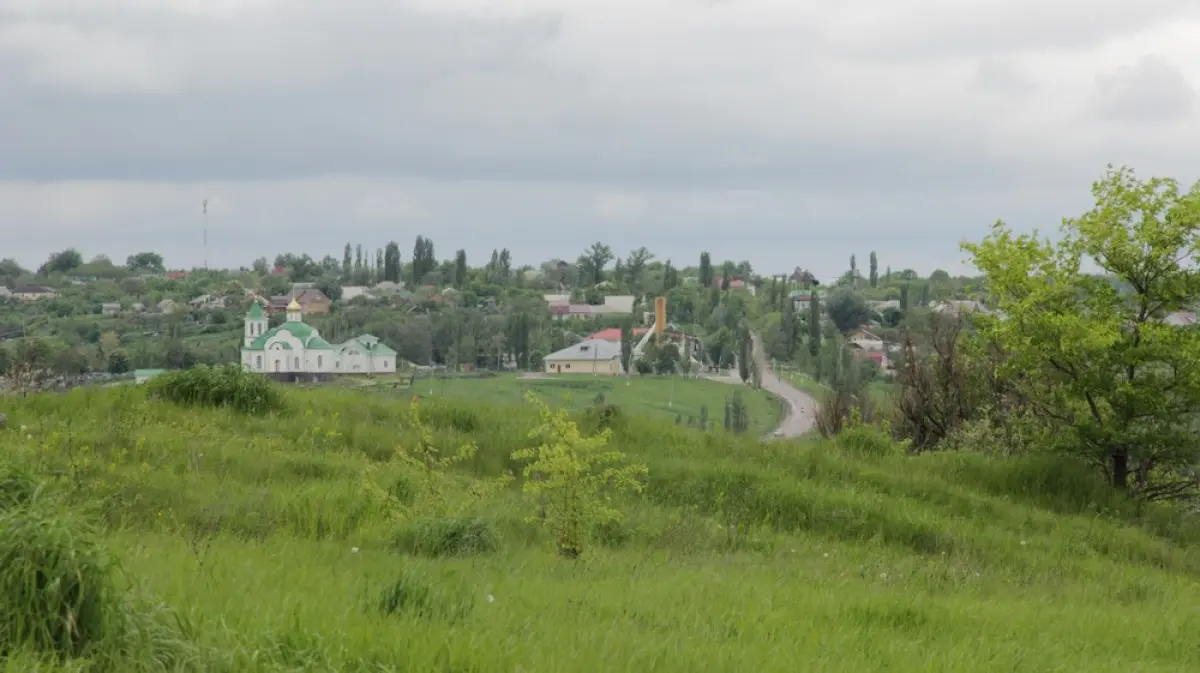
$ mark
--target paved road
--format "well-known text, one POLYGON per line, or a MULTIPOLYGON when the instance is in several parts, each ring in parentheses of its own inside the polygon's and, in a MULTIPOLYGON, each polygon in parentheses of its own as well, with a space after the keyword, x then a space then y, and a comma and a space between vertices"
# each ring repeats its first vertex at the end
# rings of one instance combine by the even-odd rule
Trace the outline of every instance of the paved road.
POLYGON ((816 401, 807 393, 778 378, 771 370, 761 346, 758 336, 754 335, 754 345, 755 357, 762 371, 762 388, 780 397, 786 408, 784 417, 775 432, 780 433, 782 437, 798 437, 808 432, 814 427, 817 406, 816 401))
MULTIPOLYGON (((780 437, 796 437, 806 434, 815 426, 816 402, 809 394, 776 377, 767 363, 757 336, 753 334, 755 356, 762 370, 762 388, 781 398, 785 407, 785 417, 769 437, 775 437, 775 433, 781 433, 780 437)), ((734 374, 728 375, 717 375, 705 374, 703 378, 731 384, 743 385, 743 381, 734 374)), ((738 371, 736 364, 731 372, 738 371)))

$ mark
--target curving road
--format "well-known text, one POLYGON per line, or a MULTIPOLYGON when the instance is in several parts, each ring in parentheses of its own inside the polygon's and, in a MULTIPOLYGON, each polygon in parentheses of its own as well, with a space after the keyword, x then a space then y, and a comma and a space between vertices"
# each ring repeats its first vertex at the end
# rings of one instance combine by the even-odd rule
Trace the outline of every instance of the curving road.
POLYGON ((757 335, 753 335, 754 356, 760 367, 762 388, 782 399, 785 409, 785 416, 772 435, 774 437, 797 437, 805 434, 815 427, 817 403, 812 396, 779 379, 766 363, 766 358, 757 335))
MULTIPOLYGON (((762 388, 780 398, 785 407, 783 419, 773 432, 767 438, 789 438, 804 435, 815 427, 817 403, 811 395, 776 377, 766 362, 766 358, 757 335, 752 335, 755 360, 760 363, 762 388)), ((742 380, 735 375, 704 375, 707 379, 732 384, 743 385, 742 380)), ((737 372, 736 363, 732 371, 737 372)))

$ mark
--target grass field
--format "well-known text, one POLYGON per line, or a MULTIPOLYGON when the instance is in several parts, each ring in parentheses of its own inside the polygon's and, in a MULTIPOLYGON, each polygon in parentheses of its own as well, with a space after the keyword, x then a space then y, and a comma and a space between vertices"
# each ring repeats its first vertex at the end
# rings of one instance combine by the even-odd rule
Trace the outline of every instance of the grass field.
POLYGON ((690 417, 698 422, 705 406, 710 422, 722 424, 725 401, 740 391, 749 412, 750 422, 749 434, 762 435, 778 425, 781 411, 778 400, 766 392, 709 380, 674 377, 640 376, 627 378, 579 376, 538 379, 522 379, 516 374, 504 374, 492 377, 433 377, 416 379, 411 390, 407 388, 408 377, 380 377, 376 379, 348 379, 337 384, 353 386, 386 394, 417 395, 424 397, 442 397, 499 404, 524 405, 526 391, 531 391, 554 406, 579 410, 594 404, 598 395, 603 395, 606 403, 619 405, 624 411, 673 422, 678 416, 685 426, 690 417), (397 389, 390 387, 398 381, 401 386, 397 389))
POLYGON ((649 468, 645 492, 617 500, 625 521, 595 529, 582 559, 559 559, 549 533, 528 520, 539 508, 512 486, 473 497, 470 490, 509 468, 537 419, 532 408, 437 396, 424 404, 420 424, 394 400, 342 390, 288 390, 285 410, 258 417, 147 400, 144 386, 5 400, 9 429, 0 436, 0 644, 4 671, 525 671, 529 672, 696 671, 963 671, 1185 672, 1200 662, 1200 530, 1194 517, 1123 501, 1080 467, 1045 455, 1002 460, 958 452, 908 458, 868 431, 852 431, 837 444, 799 441, 760 443, 756 438, 690 431, 634 413, 611 418, 612 446, 649 468), (398 518, 371 496, 368 480, 402 496, 414 483, 392 448, 419 445, 422 426, 444 454, 471 439, 480 451, 447 476, 437 508, 398 518), (47 578, 84 577, 100 607, 71 611, 70 621, 92 638, 65 660, 50 655, 66 646, 31 636, 20 625, 62 623, 26 583, 37 563, 47 578), (116 558, 122 572, 67 573, 102 566, 97 550, 116 558), (20 496, 30 476, 44 488, 39 496, 20 496))

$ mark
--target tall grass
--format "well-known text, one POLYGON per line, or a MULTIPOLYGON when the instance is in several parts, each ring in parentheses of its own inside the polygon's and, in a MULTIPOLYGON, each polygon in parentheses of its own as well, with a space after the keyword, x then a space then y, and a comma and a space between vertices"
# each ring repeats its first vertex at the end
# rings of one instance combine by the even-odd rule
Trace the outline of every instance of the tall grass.
POLYGON ((404 402, 336 390, 282 391, 272 414, 246 414, 231 405, 181 405, 137 387, 13 400, 6 432, 0 446, 12 467, 0 475, 0 507, 18 542, 3 547, 6 591, 0 610, 11 625, 0 639, 12 670, 177 670, 234 671, 357 670, 691 671, 696 670, 1189 671, 1199 659, 1200 524, 1181 511, 1127 501, 1078 463, 1056 456, 990 457, 963 451, 910 456, 879 433, 847 431, 833 441, 767 443, 724 433, 698 433, 632 414, 580 410, 580 428, 612 430, 611 447, 650 467, 646 492, 614 501, 626 517, 593 532, 594 550, 583 562, 558 560, 537 509, 513 488, 478 501, 469 495, 480 479, 514 469, 511 453, 530 446, 535 409, 474 401, 426 400, 421 415, 444 455, 471 441, 479 450, 445 480, 456 514, 397 520, 379 507, 364 485, 364 473, 399 500, 414 497, 412 476, 391 460, 396 446, 413 448, 421 441, 404 402), (85 597, 102 595, 94 638, 31 635, 63 614, 86 614, 85 597), (86 578, 84 599, 66 589, 44 604, 20 590, 40 568, 86 578))

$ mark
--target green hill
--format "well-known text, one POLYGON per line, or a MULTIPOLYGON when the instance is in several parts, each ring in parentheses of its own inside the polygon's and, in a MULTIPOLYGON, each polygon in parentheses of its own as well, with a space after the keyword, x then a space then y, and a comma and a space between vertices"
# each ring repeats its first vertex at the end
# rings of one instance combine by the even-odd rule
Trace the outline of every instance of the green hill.
POLYGON ((525 405, 525 394, 532 392, 552 406, 583 410, 600 400, 617 405, 631 413, 673 422, 677 419, 686 426, 690 420, 698 427, 701 418, 707 417, 709 424, 722 425, 725 403, 738 394, 746 406, 750 421, 748 433, 756 436, 767 433, 778 425, 781 411, 778 399, 765 391, 705 379, 673 376, 597 377, 585 375, 552 376, 541 378, 524 378, 516 374, 416 378, 411 389, 407 387, 408 377, 349 378, 335 381, 334 386, 355 387, 380 393, 406 396, 414 394, 424 397, 445 397, 499 405, 525 405))
POLYGON ((871 431, 849 431, 838 444, 778 442, 689 429, 623 412, 577 414, 583 431, 612 428, 611 447, 649 468, 645 491, 616 500, 626 519, 593 529, 581 559, 556 556, 553 536, 536 524, 542 503, 491 479, 520 465, 510 459, 538 421, 535 407, 438 398, 424 402, 416 422, 404 400, 340 390, 283 391, 285 409, 260 416, 148 400, 145 386, 3 400, 9 429, 0 431, 0 645, 6 671, 577 671, 847 671, 1193 671, 1200 658, 1200 525, 1174 511, 1123 502, 1080 467, 1048 457, 996 459, 961 452, 907 457, 871 431), (422 467, 396 459, 394 448, 435 448, 443 458, 472 441, 477 453, 425 482, 422 467))

